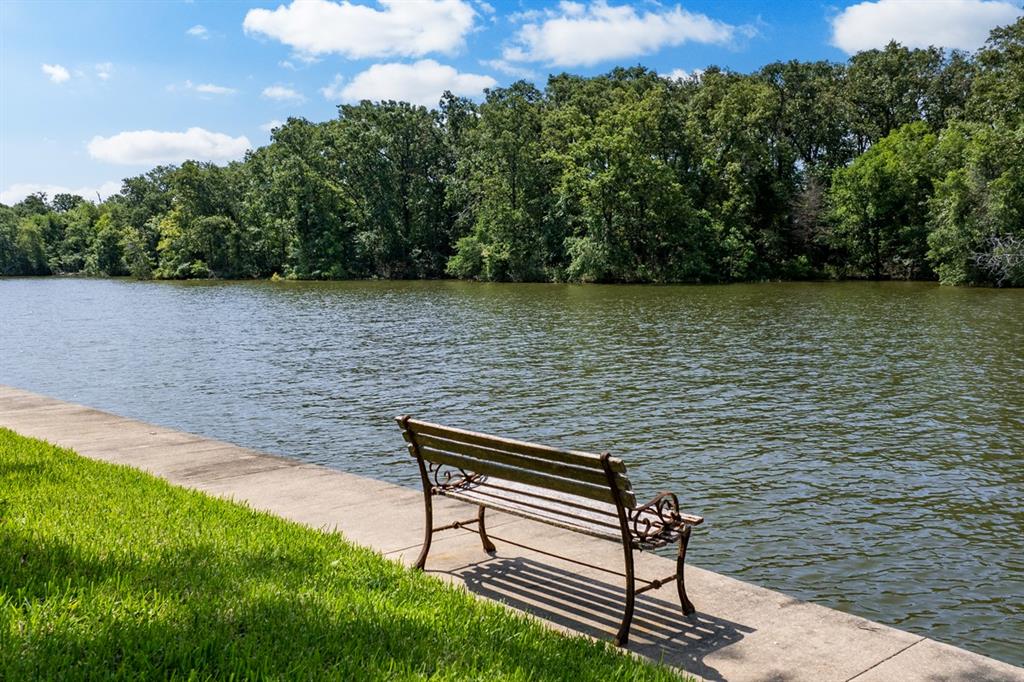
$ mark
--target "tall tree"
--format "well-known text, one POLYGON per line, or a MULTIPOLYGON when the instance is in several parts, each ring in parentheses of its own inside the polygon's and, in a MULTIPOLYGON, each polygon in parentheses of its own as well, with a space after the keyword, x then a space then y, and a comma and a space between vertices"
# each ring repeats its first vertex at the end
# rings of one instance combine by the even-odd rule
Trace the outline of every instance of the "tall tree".
POLYGON ((1015 125, 1024 120, 1024 16, 1011 25, 994 29, 984 47, 976 54, 977 73, 971 81, 971 93, 967 108, 970 117, 979 122, 991 124, 1000 123, 1015 125))
POLYGON ((924 122, 918 121, 904 126, 879 141, 847 167, 836 170, 830 197, 834 227, 831 237, 834 246, 840 249, 853 274, 867 275, 876 279, 886 276, 915 277, 930 274, 926 260, 928 202, 937 173, 933 153, 937 139, 924 122))
POLYGON ((938 183, 930 205, 930 226, 928 259, 944 284, 978 284, 1024 286, 1024 122, 1015 127, 981 124, 966 124, 952 128, 942 135, 942 146, 952 167, 938 183))
POLYGON ((448 272, 456 276, 515 281, 549 279, 544 250, 536 247, 546 242, 547 221, 552 214, 554 176, 552 165, 544 158, 543 131, 544 100, 541 92, 524 80, 507 87, 489 91, 480 109, 480 120, 471 133, 471 152, 459 167, 464 175, 474 219, 473 233, 458 240, 455 254, 449 262, 448 272))
POLYGON ((343 182, 353 201, 358 223, 355 241, 357 257, 366 274, 384 277, 428 277, 442 274, 447 260, 453 231, 452 220, 446 209, 444 178, 448 166, 445 142, 437 116, 424 107, 395 102, 372 103, 365 101, 357 105, 341 105, 339 119, 331 127, 343 182))

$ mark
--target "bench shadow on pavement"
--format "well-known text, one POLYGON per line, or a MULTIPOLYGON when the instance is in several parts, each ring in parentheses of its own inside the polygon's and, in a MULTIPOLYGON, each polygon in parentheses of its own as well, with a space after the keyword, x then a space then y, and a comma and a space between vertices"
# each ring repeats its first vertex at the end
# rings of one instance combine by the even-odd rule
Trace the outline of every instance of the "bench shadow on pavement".
MULTIPOLYGON (((471 592, 506 604, 573 631, 604 640, 611 640, 621 621, 625 589, 621 582, 605 582, 527 558, 516 557, 494 559, 454 570, 450 574, 462 580, 471 592)), ((637 596, 629 646, 630 650, 655 660, 659 660, 710 680, 722 680, 722 674, 702 661, 706 655, 737 642, 755 629, 699 612, 689 617, 683 616, 678 605, 648 593, 637 596)), ((661 590, 675 590, 670 583, 661 590)))

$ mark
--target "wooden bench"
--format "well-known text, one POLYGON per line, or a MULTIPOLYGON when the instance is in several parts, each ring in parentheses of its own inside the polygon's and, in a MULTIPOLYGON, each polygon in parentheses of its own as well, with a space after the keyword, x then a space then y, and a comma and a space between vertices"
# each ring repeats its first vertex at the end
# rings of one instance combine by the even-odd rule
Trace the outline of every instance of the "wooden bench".
POLYGON ((411 455, 417 459, 424 492, 426 518, 425 539, 415 567, 424 568, 434 532, 475 525, 486 553, 496 551, 491 538, 526 548, 515 543, 486 533, 485 509, 492 509, 561 528, 623 543, 625 574, 586 564, 582 564, 626 578, 625 610, 615 641, 619 647, 627 643, 636 595, 675 581, 684 615, 691 615, 695 609, 685 592, 684 561, 692 527, 703 522, 703 517, 681 512, 676 495, 662 492, 649 502, 638 506, 622 460, 608 455, 564 450, 443 426, 403 416, 396 418, 411 455), (634 577, 633 550, 653 550, 678 542, 676 574, 663 579, 645 580, 634 577), (476 518, 433 527, 432 495, 440 495, 478 505, 476 518))

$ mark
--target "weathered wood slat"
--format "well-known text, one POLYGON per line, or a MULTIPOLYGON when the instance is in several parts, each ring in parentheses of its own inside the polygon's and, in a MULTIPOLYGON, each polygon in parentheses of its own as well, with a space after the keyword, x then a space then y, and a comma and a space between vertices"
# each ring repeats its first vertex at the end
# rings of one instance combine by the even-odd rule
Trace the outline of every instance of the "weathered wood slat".
MULTIPOLYGON (((537 513, 532 509, 512 504, 506 505, 492 502, 485 504, 489 508, 523 518, 542 522, 560 528, 607 540, 621 540, 621 534, 618 528, 612 529, 594 524, 579 524, 573 519, 562 516, 548 515, 537 513)), ((480 504, 483 498, 470 492, 462 491, 452 491, 444 496, 474 504, 480 504)))
MULTIPOLYGON (((621 532, 617 517, 605 514, 599 503, 590 502, 596 506, 588 508, 579 508, 561 504, 545 506, 545 502, 534 504, 535 498, 530 495, 519 495, 508 488, 516 483, 490 479, 486 484, 443 492, 445 496, 486 507, 501 512, 606 539, 621 540, 621 532)), ((646 549, 661 547, 676 541, 683 526, 667 529, 665 534, 646 540, 635 536, 631 539, 635 547, 646 549)), ((703 521, 702 517, 681 513, 681 521, 695 525, 703 521)), ((642 512, 639 517, 657 521, 657 515, 651 512, 642 512)), ((631 521, 629 528, 634 529, 631 521)))
MULTIPOLYGON (((593 469, 602 470, 601 458, 598 454, 566 450, 510 439, 503 438, 466 430, 453 428, 409 418, 408 426, 414 433, 434 436, 473 444, 494 449, 519 453, 529 456, 593 469)), ((609 458, 609 464, 613 471, 620 473, 626 473, 626 467, 620 458, 609 458)))
POLYGON ((582 511, 591 514, 612 517, 618 524, 618 513, 616 508, 613 504, 592 500, 574 495, 500 479, 493 477, 489 477, 476 485, 492 489, 502 494, 518 497, 534 499, 540 506, 553 505, 582 511))
MULTIPOLYGON (((612 489, 606 485, 602 487, 561 478, 533 471, 526 470, 437 450, 423 446, 418 446, 419 454, 427 461, 454 466, 464 470, 560 491, 604 502, 613 502, 612 489)), ((627 491, 622 491, 623 496, 634 497, 627 491)), ((414 446, 410 444, 410 450, 415 456, 414 446)))
MULTIPOLYGON (((487 476, 482 482, 461 490, 478 496, 483 500, 493 500, 495 504, 506 504, 530 508, 543 512, 574 518, 587 523, 612 528, 618 533, 620 529, 619 520, 614 508, 610 505, 583 498, 576 498, 582 504, 572 505, 554 499, 536 496, 531 492, 521 493, 511 487, 518 484, 487 476), (609 507, 612 513, 607 513, 609 507)), ((529 490, 529 486, 517 486, 523 489, 529 490)))
MULTIPOLYGON (((540 506, 552 504, 570 509, 580 510, 584 515, 601 516, 607 516, 613 518, 617 528, 618 518, 616 508, 612 505, 581 498, 556 491, 540 490, 534 487, 495 478, 488 478, 480 486, 496 490, 501 495, 514 499, 527 501, 532 498, 536 498, 540 506)), ((700 525, 704 519, 700 516, 680 511, 679 516, 683 522, 693 525, 700 525)), ((657 519, 657 514, 652 511, 638 512, 640 518, 657 519)), ((627 509, 635 509, 635 504, 632 508, 627 505, 627 509)))
MULTIPOLYGON (((415 432, 416 444, 439 451, 445 451, 477 459, 496 462, 510 466, 539 472, 572 480, 576 480, 603 487, 608 485, 608 479, 603 471, 571 465, 547 459, 528 457, 518 453, 494 449, 469 443, 450 440, 415 432)), ((629 479, 620 474, 614 474, 614 480, 620 490, 631 490, 629 479)))

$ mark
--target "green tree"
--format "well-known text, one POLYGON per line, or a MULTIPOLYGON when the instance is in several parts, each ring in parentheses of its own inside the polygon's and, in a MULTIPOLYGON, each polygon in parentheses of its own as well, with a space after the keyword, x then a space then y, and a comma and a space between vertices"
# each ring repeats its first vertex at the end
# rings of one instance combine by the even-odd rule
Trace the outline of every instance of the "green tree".
POLYGON ((55 269, 61 272, 70 273, 83 272, 86 268, 86 257, 91 250, 96 237, 96 225, 100 212, 98 208, 90 202, 81 200, 65 211, 64 218, 66 223, 64 238, 59 245, 55 269))
POLYGON ((711 70, 702 76, 700 87, 689 101, 686 127, 695 142, 701 159, 695 205, 710 215, 719 278, 727 279, 754 279, 774 276, 777 265, 789 256, 789 209, 796 185, 796 163, 794 148, 787 143, 777 124, 779 100, 771 85, 757 78, 711 70))
POLYGON ((456 244, 456 253, 448 263, 448 272, 457 276, 516 281, 550 279, 551 271, 546 266, 547 249, 538 249, 536 245, 545 243, 546 223, 552 214, 554 177, 553 166, 544 159, 543 130, 544 101, 542 93, 524 80, 507 87, 489 91, 480 109, 480 119, 469 135, 471 153, 459 163, 459 171, 465 179, 469 196, 468 210, 473 211, 473 230, 456 244))
POLYGON ((794 60, 787 62, 775 62, 762 68, 757 74, 772 86, 777 102, 774 109, 780 139, 792 148, 799 171, 807 173, 828 172, 847 163, 852 159, 854 151, 849 132, 852 112, 845 91, 846 66, 825 61, 803 62, 794 60))
POLYGON ((14 211, 19 217, 23 217, 31 215, 44 215, 50 212, 51 208, 48 202, 46 193, 40 192, 36 192, 29 195, 13 206, 14 211))
POLYGON ((971 82, 971 91, 967 106, 968 115, 974 120, 983 123, 1001 123, 1013 126, 1024 120, 1024 16, 1011 25, 994 29, 984 47, 976 55, 976 74, 971 82))
POLYGON ((341 278, 358 276, 353 237, 356 225, 352 200, 342 182, 341 163, 337 153, 334 134, 328 125, 311 123, 303 119, 290 118, 285 124, 275 129, 271 145, 249 159, 257 161, 247 200, 265 209, 267 214, 260 218, 262 224, 270 227, 270 238, 264 241, 262 252, 275 252, 283 247, 287 249, 285 264, 288 274, 304 278, 341 278), (262 195, 253 198, 254 190, 262 195))
POLYGON ((663 281, 700 280, 709 274, 702 243, 706 240, 706 221, 693 207, 677 171, 678 154, 688 154, 662 125, 678 115, 679 102, 672 96, 669 83, 657 78, 646 91, 620 89, 614 97, 616 101, 597 113, 593 124, 578 126, 561 160, 562 170, 558 202, 570 214, 574 233, 565 241, 570 261, 566 272, 570 279, 589 281, 663 281))
POLYGON ((160 216, 170 210, 172 201, 171 179, 178 167, 162 165, 156 167, 144 174, 124 179, 120 193, 111 198, 107 203, 122 205, 125 212, 125 221, 143 238, 148 257, 155 258, 157 244, 160 238, 158 228, 160 216))
POLYGON ((96 234, 87 256, 85 269, 87 273, 96 275, 117 276, 129 274, 124 260, 123 237, 123 227, 111 209, 101 214, 96 223, 96 234))
POLYGON ((48 263, 45 236, 50 222, 46 214, 35 213, 24 216, 19 220, 15 234, 14 267, 15 274, 28 275, 46 275, 51 273, 48 263))
POLYGON ((863 152, 872 144, 899 127, 918 120, 926 120, 936 132, 950 116, 961 108, 965 92, 963 81, 969 68, 962 55, 955 54, 947 61, 942 48, 910 49, 891 41, 884 49, 863 51, 851 57, 847 71, 846 97, 851 111, 851 131, 857 143, 858 152, 863 152))
POLYGON ((918 277, 930 273, 926 262, 928 202, 937 172, 933 153, 937 138, 923 121, 905 125, 879 141, 850 165, 835 172, 829 199, 834 227, 830 236, 833 246, 840 250, 851 274, 869 276, 876 279, 885 276, 907 278, 918 277))
POLYGON ((375 104, 365 101, 357 105, 341 105, 339 120, 330 126, 343 183, 353 203, 358 224, 355 237, 356 256, 365 274, 385 277, 428 277, 442 274, 452 243, 453 218, 447 210, 444 182, 448 153, 438 117, 424 107, 390 101, 375 104))
POLYGON ((963 124, 943 133, 942 148, 956 163, 937 184, 934 197, 930 201, 929 221, 932 231, 928 238, 928 258, 943 284, 1024 285, 1024 123, 1014 128, 981 124, 963 124))
POLYGON ((21 257, 18 245, 18 215, 13 209, 0 203, 0 276, 9 276, 21 274, 21 257))

